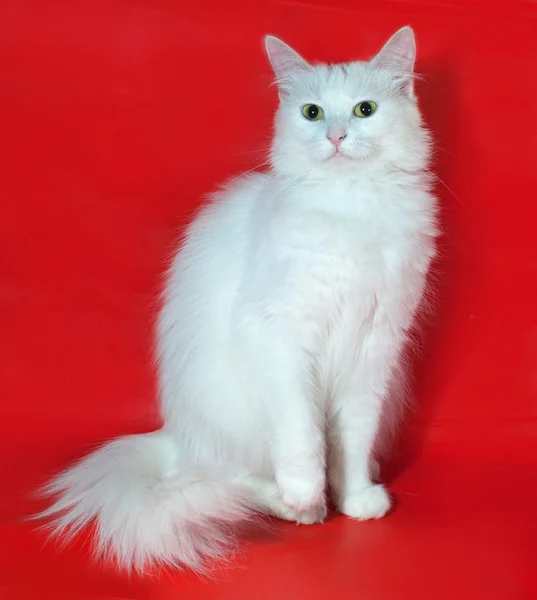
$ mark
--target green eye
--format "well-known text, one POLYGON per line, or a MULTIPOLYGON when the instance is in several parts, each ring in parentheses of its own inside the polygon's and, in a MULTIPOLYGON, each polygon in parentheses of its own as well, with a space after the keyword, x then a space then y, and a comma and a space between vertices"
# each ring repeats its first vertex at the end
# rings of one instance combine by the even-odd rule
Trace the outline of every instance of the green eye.
POLYGON ((302 113, 305 118, 312 121, 316 121, 322 119, 324 116, 324 112, 321 107, 314 104, 307 104, 302 108, 302 113))
POLYGON ((365 101, 358 104, 354 109, 354 113, 356 117, 364 118, 372 116, 377 110, 377 106, 375 102, 369 101, 365 101))

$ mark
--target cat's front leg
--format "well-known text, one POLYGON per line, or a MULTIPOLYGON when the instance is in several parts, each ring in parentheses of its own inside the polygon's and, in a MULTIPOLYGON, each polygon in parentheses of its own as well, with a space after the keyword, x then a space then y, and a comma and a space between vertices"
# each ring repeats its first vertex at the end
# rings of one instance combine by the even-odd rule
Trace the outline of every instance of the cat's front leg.
POLYGON ((271 447, 276 481, 285 505, 297 512, 308 511, 316 507, 325 506, 325 482, 324 445, 321 433, 308 411, 305 404, 301 409, 298 405, 301 400, 295 395, 290 403, 294 405, 290 408, 283 406, 279 417, 273 421, 271 447))
POLYGON ((250 351, 249 360, 254 361, 255 386, 267 418, 267 435, 274 472, 275 479, 283 501, 289 508, 298 513, 318 508, 321 513, 325 514, 325 456, 324 425, 311 389, 310 370, 307 354, 303 352, 291 335, 266 325, 257 329, 249 344, 250 351))
POLYGON ((331 489, 338 509, 345 515, 361 520, 382 518, 389 510, 392 503, 384 486, 375 482, 378 475, 375 471, 375 462, 372 458, 372 451, 379 428, 384 396, 386 395, 392 371, 393 348, 383 353, 377 348, 371 353, 364 352, 345 384, 337 391, 333 401, 332 411, 328 431, 328 475, 331 489))

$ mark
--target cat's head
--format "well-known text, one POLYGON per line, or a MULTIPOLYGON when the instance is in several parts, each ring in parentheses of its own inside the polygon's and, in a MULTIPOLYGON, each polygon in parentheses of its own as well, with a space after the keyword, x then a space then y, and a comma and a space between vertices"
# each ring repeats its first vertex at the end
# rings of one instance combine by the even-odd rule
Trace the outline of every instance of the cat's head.
POLYGON ((332 65, 310 65, 295 51, 279 39, 272 36, 265 37, 266 50, 276 76, 280 100, 275 122, 275 134, 271 157, 273 166, 277 171, 297 177, 311 176, 318 177, 357 173, 372 169, 374 165, 412 170, 425 166, 429 152, 428 134, 423 127, 414 92, 414 66, 416 51, 414 35, 411 27, 404 27, 394 34, 377 55, 368 62, 355 62, 332 65))

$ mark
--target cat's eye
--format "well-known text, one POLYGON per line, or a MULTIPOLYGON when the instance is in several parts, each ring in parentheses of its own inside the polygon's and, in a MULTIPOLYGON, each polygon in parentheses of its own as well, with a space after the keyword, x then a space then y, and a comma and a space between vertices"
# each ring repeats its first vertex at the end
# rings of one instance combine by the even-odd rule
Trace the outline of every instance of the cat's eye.
POLYGON ((305 118, 312 121, 316 121, 321 119, 324 117, 324 113, 323 109, 319 106, 314 104, 306 104, 302 109, 302 113, 305 118))
POLYGON ((356 117, 364 118, 372 116, 377 110, 377 106, 375 102, 369 101, 365 101, 358 104, 354 109, 354 113, 356 117))

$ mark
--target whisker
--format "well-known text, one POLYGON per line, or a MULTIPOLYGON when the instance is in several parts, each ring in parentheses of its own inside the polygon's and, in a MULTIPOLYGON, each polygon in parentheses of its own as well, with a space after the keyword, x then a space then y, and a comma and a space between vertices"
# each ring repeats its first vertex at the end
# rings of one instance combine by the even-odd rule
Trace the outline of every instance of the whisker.
POLYGON ((471 212, 467 205, 463 202, 460 198, 441 178, 432 171, 426 167, 422 168, 429 173, 431 175, 447 189, 452 195, 460 204, 462 207, 470 213, 471 212))
POLYGON ((455 156, 455 154, 454 153, 447 150, 439 146, 435 145, 434 148, 434 150, 438 150, 450 155, 451 156, 455 156))
MULTIPOLYGON (((422 169, 428 173, 444 186, 466 211, 471 214, 471 212, 467 205, 463 201, 439 176, 427 167, 423 166, 422 169)), ((416 159, 420 157, 413 155, 416 159)))
POLYGON ((233 185, 233 184, 244 176, 263 167, 271 165, 270 164, 269 160, 264 162, 260 163, 247 170, 242 172, 227 182, 226 187, 229 187, 233 185))
POLYGON ((255 154, 269 153, 271 149, 270 150, 270 147, 267 148, 263 148, 255 150, 250 150, 238 152, 230 153, 228 153, 228 157, 229 156, 250 155, 255 154))

